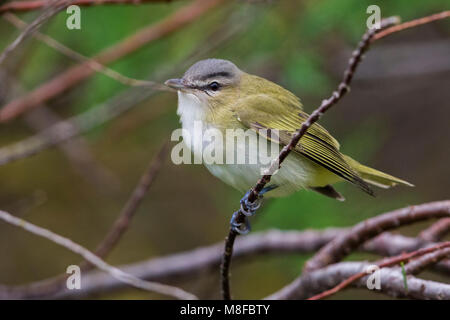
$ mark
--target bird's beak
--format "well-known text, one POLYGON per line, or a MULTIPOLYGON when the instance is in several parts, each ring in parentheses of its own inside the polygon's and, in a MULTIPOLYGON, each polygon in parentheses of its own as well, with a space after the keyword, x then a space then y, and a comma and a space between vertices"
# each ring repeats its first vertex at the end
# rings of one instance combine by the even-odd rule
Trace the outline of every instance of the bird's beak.
POLYGON ((174 89, 179 90, 185 88, 186 88, 184 84, 183 86, 183 82, 182 79, 170 79, 164 82, 165 85, 174 89))

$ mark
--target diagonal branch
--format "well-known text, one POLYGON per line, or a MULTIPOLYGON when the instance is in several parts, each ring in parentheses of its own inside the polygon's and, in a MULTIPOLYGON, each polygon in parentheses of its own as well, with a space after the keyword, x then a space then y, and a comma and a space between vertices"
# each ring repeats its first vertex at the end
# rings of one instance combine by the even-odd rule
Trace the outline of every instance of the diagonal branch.
POLYGON ((367 220, 363 221, 355 226, 346 234, 336 238, 324 247, 305 264, 304 271, 308 272, 322 268, 325 266, 339 261, 366 241, 385 231, 405 225, 428 219, 446 217, 450 217, 450 200, 445 201, 434 202, 408 207, 383 214, 367 220))
MULTIPOLYGON (((224 2, 224 0, 196 0, 180 9, 165 19, 155 24, 145 27, 122 41, 104 50, 92 59, 103 65, 108 64, 136 51, 145 45, 162 38, 172 33, 181 29, 224 2)), ((89 66, 90 62, 88 61, 77 65, 73 66, 27 94, 6 104, 0 111, 0 122, 6 122, 18 116, 29 109, 37 107, 41 103, 53 98, 71 88, 92 75, 96 72, 89 66)))
MULTIPOLYGON (((109 252, 113 249, 127 229, 132 219, 152 184, 158 174, 167 155, 169 145, 167 141, 162 147, 158 153, 150 163, 147 169, 143 174, 141 178, 127 202, 116 219, 110 230, 97 247, 94 254, 100 258, 105 259, 109 252)), ((52 295, 64 289, 64 285, 67 278, 67 274, 63 274, 26 286, 29 288, 26 291, 29 297, 33 298, 52 295)), ((95 267, 86 260, 81 263, 80 267, 82 271, 87 271, 95 267)))
MULTIPOLYGON (((0 6, 0 13, 11 12, 26 12, 36 10, 47 6, 52 2, 48 0, 26 0, 24 1, 12 1, 4 4, 0 6)), ((125 4, 136 5, 146 3, 167 3, 175 1, 173 0, 76 0, 72 2, 73 5, 84 6, 90 6, 111 4, 112 5, 118 4, 121 5, 125 4)))
MULTIPOLYGON (((256 233, 237 239, 233 258, 241 260, 263 255, 300 254, 315 252, 336 237, 347 233, 349 229, 336 229, 332 228, 319 231, 314 230, 294 231, 288 231, 272 230, 256 233)), ((220 263, 223 246, 220 242, 213 245, 190 250, 165 256, 153 258, 119 267, 124 271, 142 279, 154 281, 180 281, 202 275, 209 270, 214 270, 220 263)), ((82 284, 82 290, 64 290, 64 286, 53 288, 48 284, 53 282, 55 278, 51 278, 17 286, 0 286, 0 299, 28 299, 56 297, 61 298, 80 298, 124 288, 125 284, 99 271, 94 270, 83 273, 82 284), (50 289, 45 291, 44 287, 50 289)), ((406 252, 411 252, 431 244, 417 238, 412 238, 386 232, 381 235, 369 241, 359 248, 359 252, 368 252, 382 256, 389 255, 396 255, 406 252)), ((439 271, 446 275, 450 275, 450 263, 447 261, 436 264, 434 270, 439 271)))
POLYGON ((36 235, 47 239, 81 256, 90 263, 99 269, 107 273, 116 279, 137 288, 152 292, 154 292, 179 299, 189 299, 187 300, 197 299, 197 297, 179 288, 154 282, 145 281, 138 278, 115 267, 108 264, 89 250, 67 238, 59 235, 47 229, 45 229, 30 223, 22 219, 15 217, 8 213, 0 210, 0 219, 7 223, 16 226, 36 235))
MULTIPOLYGON (((302 136, 303 136, 311 125, 318 121, 321 116, 341 99, 349 90, 349 86, 355 71, 360 62, 365 51, 367 51, 371 43, 376 40, 376 36, 385 30, 396 27, 394 26, 399 23, 398 17, 391 17, 381 21, 380 28, 368 30, 363 36, 357 48, 353 53, 352 57, 349 61, 349 65, 344 73, 343 79, 339 85, 337 90, 333 92, 331 97, 322 101, 321 106, 314 111, 302 125, 302 126, 291 139, 290 143, 283 148, 278 157, 272 164, 267 174, 260 178, 255 186, 251 189, 247 200, 252 203, 257 199, 260 192, 271 179, 271 173, 275 172, 280 166, 283 161, 297 144, 302 136)), ((225 240, 225 245, 221 267, 220 271, 221 277, 222 295, 225 300, 231 299, 229 279, 229 270, 230 268, 234 242, 237 234, 231 227, 229 233, 225 240)), ((391 29, 390 33, 397 32, 412 27, 449 17, 448 11, 439 14, 419 19, 420 21, 407 22, 400 25, 403 26, 396 29, 391 29)), ((240 208, 237 212, 237 217, 236 222, 244 222, 245 217, 240 208)))
POLYGON ((66 7, 70 5, 74 0, 54 0, 48 2, 47 5, 40 16, 39 16, 23 30, 15 40, 6 48, 3 51, 0 55, 0 65, 4 62, 9 55, 15 50, 42 25, 66 7))
MULTIPOLYGON (((362 55, 368 50, 372 39, 376 33, 394 24, 398 23, 398 18, 394 17, 383 20, 380 29, 370 29, 364 34, 357 48, 353 53, 352 57, 337 90, 333 92, 330 98, 323 100, 319 108, 313 111, 312 113, 302 125, 300 129, 294 134, 291 140, 281 151, 278 157, 272 164, 267 174, 261 177, 251 191, 248 197, 248 201, 252 203, 257 199, 260 192, 271 179, 271 173, 275 172, 298 143, 301 138, 312 125, 319 120, 322 115, 339 101, 349 90, 349 86, 352 80, 355 71, 362 59, 362 55)), ((225 300, 231 300, 229 280, 229 272, 234 242, 238 233, 231 228, 225 242, 225 246, 223 260, 221 267, 221 273, 222 295, 225 300)), ((236 222, 244 222, 245 216, 240 209, 237 216, 236 222)))
MULTIPOLYGON (((99 72, 127 86, 144 86, 163 91, 172 91, 165 86, 155 82, 146 80, 139 80, 125 76, 120 73, 101 64, 95 60, 91 59, 64 45, 48 35, 36 31, 33 35, 33 37, 41 41, 50 47, 80 63, 85 63, 92 69, 97 72, 99 72)), ((27 25, 26 23, 13 14, 9 13, 3 15, 4 19, 19 29, 24 29, 27 25)))
MULTIPOLYGON (((381 263, 376 264, 377 267, 380 268, 390 267, 398 264, 402 262, 406 262, 414 258, 422 256, 428 254, 436 253, 443 249, 447 256, 448 252, 446 249, 450 248, 450 242, 444 242, 431 247, 417 250, 410 253, 405 253, 398 256, 387 259, 381 263)), ((317 300, 325 298, 330 296, 347 287, 356 281, 366 276, 368 272, 364 271, 355 274, 346 279, 333 288, 320 293, 311 297, 307 300, 317 300)), ((437 262, 439 260, 435 259, 431 260, 427 257, 426 263, 421 263, 420 268, 423 268, 433 262, 437 262)), ((416 266, 411 268, 408 273, 413 273, 419 269, 419 267, 416 266)), ((444 257, 438 256, 442 259, 444 257)))
MULTIPOLYGON (((312 272, 299 277, 289 285, 277 292, 267 297, 268 300, 305 299, 317 293, 322 292, 338 284, 363 270, 367 270, 370 264, 361 262, 340 262, 312 272)), ((403 297, 418 299, 427 299, 446 300, 450 299, 450 285, 433 281, 419 279, 412 276, 408 276, 408 290, 405 290, 404 283, 404 276, 399 268, 383 268, 379 270, 380 282, 380 292, 396 298, 403 297)), ((356 287, 367 289, 367 282, 368 276, 366 272, 364 277, 351 284, 356 287)), ((378 292, 374 289, 373 292, 378 292)))
POLYGON ((169 144, 167 141, 161 148, 144 173, 141 177, 138 183, 130 197, 123 208, 111 229, 99 245, 95 251, 96 255, 103 258, 106 257, 118 242, 128 227, 132 219, 139 207, 158 174, 168 153, 169 148, 169 144))

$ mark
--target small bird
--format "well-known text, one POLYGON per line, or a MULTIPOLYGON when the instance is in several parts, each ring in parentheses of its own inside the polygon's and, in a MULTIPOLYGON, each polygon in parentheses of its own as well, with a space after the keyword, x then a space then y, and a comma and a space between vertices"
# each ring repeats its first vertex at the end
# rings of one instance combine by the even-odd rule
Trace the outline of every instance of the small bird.
MULTIPOLYGON (((280 148, 287 144, 309 115, 304 111, 299 98, 289 91, 266 79, 243 72, 232 62, 220 59, 206 59, 196 63, 189 68, 181 79, 172 79, 165 81, 166 85, 178 91, 178 113, 183 130, 193 136, 195 123, 201 123, 203 130, 214 128, 223 132, 228 129, 254 130, 260 139, 272 140, 271 135, 261 135, 261 129, 278 130, 278 141, 280 148)), ((271 181, 261 193, 269 197, 284 196, 301 189, 310 189, 328 197, 343 201, 344 197, 332 187, 332 184, 346 180, 370 195, 375 195, 369 185, 385 188, 389 188, 398 185, 414 186, 403 180, 363 165, 350 157, 341 153, 339 142, 323 127, 316 123, 311 126, 295 148, 281 165, 280 169, 272 177, 271 181)), ((261 164, 210 163, 205 165, 213 175, 242 192, 250 189, 261 176, 261 164)), ((247 209, 246 213, 249 217, 259 207, 259 203, 249 203, 247 200, 248 192, 241 201, 247 209)), ((237 151, 248 152, 248 148, 257 148, 257 146, 246 146, 243 139, 236 147, 237 151)), ((241 224, 232 221, 233 227, 240 233, 247 231, 241 224)), ((202 149, 190 147, 194 155, 201 156, 202 149)), ((221 150, 225 154, 226 150, 221 150)))

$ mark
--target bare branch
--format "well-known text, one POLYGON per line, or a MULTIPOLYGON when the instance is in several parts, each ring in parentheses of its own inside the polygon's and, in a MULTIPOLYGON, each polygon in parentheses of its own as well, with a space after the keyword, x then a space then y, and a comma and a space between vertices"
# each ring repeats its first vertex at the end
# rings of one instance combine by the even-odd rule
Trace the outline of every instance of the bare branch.
MULTIPOLYGON (((224 2, 224 0, 196 0, 180 9, 160 22, 153 24, 142 29, 115 45, 104 50, 92 59, 96 61, 102 65, 106 65, 123 57, 154 41, 162 38, 178 30, 179 30, 224 2)), ((89 65, 89 61, 77 65, 70 68, 22 97, 7 103, 0 111, 0 122, 6 122, 16 117, 26 111, 64 92, 82 81, 96 72, 89 65)))
POLYGON ((427 241, 433 242, 441 240, 450 230, 450 218, 445 218, 438 221, 432 225, 428 228, 424 230, 420 233, 419 237, 427 241))
POLYGON ((197 297, 179 288, 154 282, 145 281, 138 278, 115 267, 108 264, 93 253, 87 249, 69 239, 59 235, 53 232, 30 223, 22 219, 15 217, 8 213, 0 210, 0 219, 10 224, 21 228, 36 235, 47 239, 81 256, 90 263, 99 269, 107 273, 116 279, 137 288, 152 292, 154 292, 179 299, 197 299, 197 297))
POLYGON ((434 202, 408 207, 383 214, 361 222, 355 226, 346 234, 336 238, 324 247, 305 264, 305 271, 308 272, 322 268, 325 266, 339 261, 367 240, 374 237, 382 232, 408 224, 428 219, 450 216, 450 200, 434 202))
POLYGON ((4 62, 7 57, 26 39, 32 35, 42 25, 51 18, 66 7, 70 5, 74 0, 54 0, 48 2, 48 6, 46 6, 42 14, 39 16, 22 31, 19 35, 0 55, 0 65, 4 62))
MULTIPOLYGON (((367 269, 370 264, 359 262, 342 262, 317 270, 313 271, 297 278, 294 282, 266 298, 270 300, 300 299, 304 299, 337 285, 346 279, 367 269)), ((412 276, 408 276, 408 290, 406 291, 404 287, 404 279, 400 268, 383 268, 379 271, 381 287, 381 292, 393 297, 407 297, 417 299, 433 299, 446 300, 450 299, 450 285, 436 282, 418 279, 412 276)), ((351 285, 361 288, 367 288, 367 275, 351 285)))
MULTIPOLYGON (((390 267, 402 262, 406 262, 416 257, 424 255, 430 253, 434 253, 439 250, 446 249, 450 247, 450 242, 444 242, 431 247, 417 250, 410 253, 404 253, 398 256, 387 259, 380 263, 375 264, 380 268, 390 267)), ((364 271, 355 274, 346 279, 333 288, 320 293, 309 298, 308 300, 317 300, 325 298, 330 296, 347 287, 356 281, 366 276, 368 272, 364 271)), ((428 258, 427 263, 422 263, 419 268, 424 268, 426 264, 430 264, 431 262, 428 258)), ((412 267, 410 273, 411 273, 414 267, 412 267)))
POLYGON ((431 265, 435 265, 436 264, 440 261, 450 256, 450 248, 445 248, 447 249, 444 249, 433 252, 427 254, 422 257, 408 263, 405 268, 405 272, 408 274, 417 274, 421 272, 431 265))
MULTIPOLYGON (((124 271, 143 279, 158 281, 172 281, 192 278, 203 274, 209 270, 214 270, 220 263, 223 246, 220 243, 213 245, 171 255, 147 260, 120 267, 124 271)), ((336 237, 347 233, 349 229, 328 229, 320 231, 309 230, 303 231, 285 231, 273 230, 254 234, 237 239, 234 254, 234 259, 242 259, 267 254, 277 254, 290 253, 297 254, 314 252, 336 237)), ((56 297, 78 298, 119 289, 124 287, 123 283, 101 272, 95 271, 90 271, 83 274, 82 283, 82 290, 66 290, 64 286, 51 287, 54 282, 54 278, 43 280, 28 284, 11 287, 0 286, 0 299, 20 299, 56 297)), ((420 239, 385 233, 376 238, 369 241, 360 248, 361 251, 382 255, 395 255, 413 251, 431 244, 420 239)), ((437 264, 435 269, 450 276, 450 265, 446 261, 437 264)))
MULTIPOLYGON (((120 73, 101 64, 95 60, 91 59, 64 45, 53 38, 52 38, 37 31, 33 35, 33 37, 41 41, 57 51, 74 60, 81 63, 84 63, 96 72, 99 72, 125 85, 132 86, 145 86, 156 90, 165 91, 174 91, 166 86, 153 81, 136 79, 125 76, 120 73)), ((23 29, 28 25, 16 16, 7 12, 3 17, 3 18, 18 28, 23 29)))
MULTIPOLYGON (((383 20, 379 29, 370 29, 364 34, 357 48, 354 52, 344 73, 343 79, 339 85, 337 90, 333 92, 330 98, 323 100, 321 106, 314 110, 302 125, 300 129, 294 134, 291 140, 281 151, 279 155, 268 170, 269 174, 262 176, 251 190, 247 200, 252 203, 257 199, 259 194, 266 185, 271 179, 271 173, 275 172, 280 167, 282 163, 299 142, 301 138, 314 123, 318 121, 323 114, 333 106, 347 93, 355 71, 362 59, 362 55, 367 51, 374 35, 384 29, 394 24, 398 23, 398 17, 388 18, 383 20)), ((229 279, 229 270, 231 263, 231 259, 233 251, 233 247, 237 232, 231 228, 225 242, 223 261, 221 267, 221 273, 222 295, 225 300, 230 300, 231 298, 229 279)), ((244 222, 245 217, 240 208, 237 213, 237 217, 236 222, 244 222)))
POLYGON ((147 169, 141 177, 133 192, 114 223, 110 231, 99 245, 95 251, 96 255, 103 258, 107 256, 107 255, 118 242, 128 227, 132 219, 154 181, 160 170, 167 155, 169 148, 169 143, 166 142, 155 157, 151 162, 147 169))
POLYGON ((450 9, 439 13, 424 17, 403 23, 386 29, 376 35, 375 36, 372 41, 375 41, 397 32, 405 30, 411 28, 426 24, 439 20, 445 19, 450 17, 450 9))
MULTIPOLYGON (((11 12, 24 12, 36 10, 47 6, 52 2, 49 0, 26 0, 24 1, 12 1, 4 4, 0 6, 0 13, 11 12)), ((175 0, 76 0, 71 4, 81 6, 91 6, 111 4, 111 5, 118 4, 125 4, 136 5, 146 3, 169 3, 175 0)))
MULTIPOLYGON (((57 123, 33 136, 0 149, 0 165, 29 157, 54 146, 69 140, 111 120, 122 114, 141 102, 148 99, 155 94, 155 90, 150 90, 145 87, 135 87, 128 89, 105 102, 91 108, 83 113, 63 121, 57 123)), ((158 79, 167 79, 170 75, 176 73, 183 68, 214 50, 237 34, 243 27, 247 21, 234 21, 236 20, 233 16, 232 19, 216 30, 213 31, 205 40, 203 45, 199 45, 188 57, 183 59, 183 63, 179 63, 174 67, 172 63, 170 67, 161 65, 160 69, 164 72, 159 72, 151 77, 158 79)))

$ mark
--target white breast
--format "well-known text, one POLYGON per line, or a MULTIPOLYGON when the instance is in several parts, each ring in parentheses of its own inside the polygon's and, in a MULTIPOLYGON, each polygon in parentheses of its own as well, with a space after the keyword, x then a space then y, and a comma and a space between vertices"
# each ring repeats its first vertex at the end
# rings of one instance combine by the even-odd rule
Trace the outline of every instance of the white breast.
POLYGON ((202 139, 203 133, 209 126, 205 122, 205 109, 207 106, 203 105, 202 101, 192 94, 178 91, 178 106, 177 113, 180 117, 180 121, 183 129, 183 139, 191 151, 196 155, 202 155, 203 142, 202 139), (201 128, 202 132, 201 133, 195 132, 196 128, 201 128))
MULTIPOLYGON (((183 130, 183 138, 186 144, 196 157, 202 157, 202 151, 204 147, 203 135, 204 131, 214 127, 205 121, 205 111, 208 107, 199 99, 195 95, 178 91, 178 113, 183 130), (196 132, 200 125, 202 132, 196 132)), ((314 176, 317 165, 302 157, 297 157, 293 155, 286 159, 282 167, 272 178, 272 183, 276 184, 280 187, 268 193, 268 196, 278 196, 288 194, 297 190, 308 186, 309 179, 314 176)), ((252 164, 208 164, 204 164, 211 173, 226 183, 243 192, 249 189, 261 176, 261 166, 252 164)), ((236 151, 246 153, 246 145, 235 145, 236 151)))

